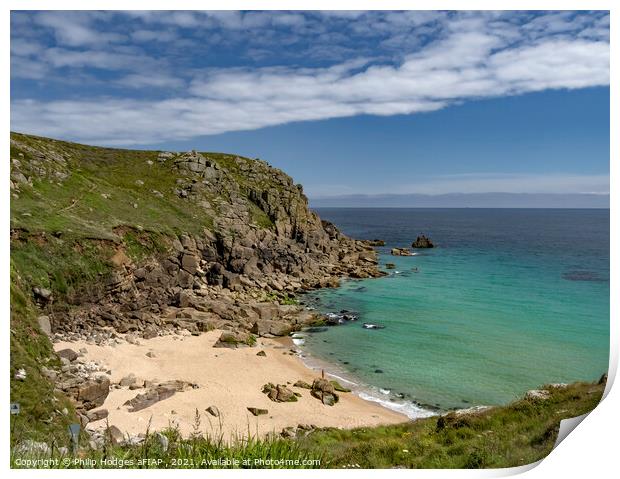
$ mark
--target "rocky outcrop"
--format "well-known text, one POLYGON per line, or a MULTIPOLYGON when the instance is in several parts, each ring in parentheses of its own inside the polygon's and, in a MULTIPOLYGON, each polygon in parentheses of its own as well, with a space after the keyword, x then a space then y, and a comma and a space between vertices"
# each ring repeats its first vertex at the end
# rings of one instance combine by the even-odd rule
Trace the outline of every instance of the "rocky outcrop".
POLYGON ((392 256, 412 256, 412 254, 409 250, 408 248, 392 248, 390 252, 392 256))
POLYGON ((369 246, 377 247, 381 247, 386 245, 386 244, 384 240, 376 239, 372 239, 374 240, 364 240, 364 243, 369 246))
POLYGON ((292 391, 285 385, 281 384, 275 385, 271 383, 263 385, 262 392, 269 397, 269 399, 275 402, 296 402, 299 394, 292 391))
POLYGON ((412 244, 413 249, 414 248, 433 248, 434 244, 431 239, 427 237, 423 234, 420 234, 412 244))
POLYGON ((311 395, 316 398, 320 400, 323 404, 331 406, 335 405, 339 400, 339 396, 335 391, 335 387, 331 382, 326 379, 322 378, 318 378, 313 381, 311 391, 311 395))
POLYGON ((85 410, 93 409, 102 405, 109 394, 110 386, 110 380, 106 378, 100 378, 86 382, 79 385, 75 399, 82 405, 85 410))
MULTIPOLYGON (((279 188, 266 183, 262 191, 256 186, 247 193, 256 201, 251 207, 240 204, 216 217, 214 231, 205 230, 201 236, 183 234, 169 239, 169 252, 161 256, 148 258, 139 264, 123 263, 106 279, 97 297, 85 296, 80 298, 81 307, 65 311, 56 308, 54 315, 50 315, 52 331, 64 335, 112 327, 119 333, 136 332, 148 339, 167 329, 186 329, 195 334, 216 328, 245 330, 259 336, 281 336, 315 321, 315 314, 293 305, 279 305, 278 300, 287 301, 297 293, 317 288, 337 286, 342 276, 361 278, 380 276, 375 250, 365 243, 345 237, 330 223, 321 221, 307 206, 307 200, 298 188, 290 184, 290 178, 273 173, 282 183, 279 188), (251 224, 249 210, 258 206, 275 226, 261 229, 251 224)), ((189 172, 202 162, 199 156, 190 156, 192 161, 180 162, 189 172)))
POLYGON ((150 387, 145 393, 140 393, 133 398, 126 401, 123 405, 128 407, 128 412, 136 412, 146 408, 158 402, 166 399, 178 392, 182 392, 188 389, 197 387, 197 385, 192 384, 182 381, 168 381, 163 383, 157 384, 150 387))
POLYGON ((531 390, 527 391, 525 395, 525 399, 532 401, 541 401, 549 399, 551 397, 551 393, 548 391, 543 389, 540 389, 536 390, 531 390))
POLYGON ((253 346, 255 339, 249 334, 245 332, 241 332, 237 331, 235 332, 231 331, 229 332, 227 331, 222 333, 220 337, 214 345, 213 347, 218 348, 225 348, 236 349, 236 348, 253 346))

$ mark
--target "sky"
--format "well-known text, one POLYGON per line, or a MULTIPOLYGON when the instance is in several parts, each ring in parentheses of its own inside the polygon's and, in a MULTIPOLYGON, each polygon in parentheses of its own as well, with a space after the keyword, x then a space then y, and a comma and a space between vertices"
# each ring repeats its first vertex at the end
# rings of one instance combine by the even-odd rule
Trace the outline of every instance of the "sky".
POLYGON ((605 196, 609 191, 609 16, 607 12, 334 12, 181 12, 12 12, 11 17, 11 130, 98 145, 169 150, 221 151, 261 158, 292 175, 311 199, 361 195, 399 196, 495 193, 605 196))

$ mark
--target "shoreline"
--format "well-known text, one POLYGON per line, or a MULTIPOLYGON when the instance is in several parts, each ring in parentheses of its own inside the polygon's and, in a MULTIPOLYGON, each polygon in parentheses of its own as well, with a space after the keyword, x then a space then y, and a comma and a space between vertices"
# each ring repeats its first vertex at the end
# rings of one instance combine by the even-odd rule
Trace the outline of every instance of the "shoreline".
POLYGON ((116 426, 123 435, 130 438, 171 427, 177 428, 184 437, 197 432, 226 441, 252 436, 264 437, 270 434, 278 435, 286 428, 295 428, 300 425, 315 427, 333 427, 345 429, 408 422, 410 418, 375 402, 364 399, 355 392, 339 393, 340 401, 333 406, 328 406, 310 395, 310 390, 292 386, 299 379, 310 384, 321 375, 306 365, 296 353, 290 352, 294 342, 288 337, 270 339, 257 337, 256 346, 234 349, 212 347, 220 336, 221 330, 214 330, 195 336, 169 335, 112 345, 101 346, 83 341, 60 341, 53 344, 56 351, 68 348, 82 352, 77 361, 87 366, 101 370, 98 374, 109 379, 112 385, 104 403, 91 411, 107 410, 108 416, 88 423, 86 430, 102 433, 108 426, 116 426), (155 383, 170 381, 181 381, 198 386, 178 392, 139 411, 130 412, 124 403, 138 395, 146 393, 148 388, 136 387, 144 381, 155 383), (269 383, 283 384, 300 396, 297 402, 276 403, 270 400, 262 391, 262 385, 269 383), (138 381, 131 388, 119 385, 120 381, 133 373, 138 381), (266 415, 253 416, 248 410, 249 406, 268 410, 266 415), (219 411, 219 416, 213 416, 205 410, 214 405, 219 411), (267 356, 256 356, 261 349, 267 356))
MULTIPOLYGON (((440 409, 427 407, 410 400, 399 400, 390 395, 392 393, 384 394, 379 386, 375 386, 366 383, 360 379, 356 378, 354 374, 344 370, 339 369, 338 365, 315 355, 308 349, 304 348, 304 343, 295 344, 290 337, 291 344, 298 348, 299 353, 298 356, 306 368, 315 371, 324 371, 326 376, 333 378, 345 386, 351 389, 353 393, 366 402, 371 402, 391 411, 404 415, 410 420, 414 420, 433 416, 446 412, 440 409)), ((293 335, 300 335, 304 334, 303 329, 293 335)))

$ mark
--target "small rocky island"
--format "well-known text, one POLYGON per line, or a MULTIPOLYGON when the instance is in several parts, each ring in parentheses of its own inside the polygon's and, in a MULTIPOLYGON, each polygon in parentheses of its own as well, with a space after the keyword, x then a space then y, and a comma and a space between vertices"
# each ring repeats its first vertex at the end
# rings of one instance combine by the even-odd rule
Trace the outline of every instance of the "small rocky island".
POLYGON ((412 244, 413 249, 414 248, 434 248, 435 246, 431 239, 424 235, 424 234, 420 234, 412 244))

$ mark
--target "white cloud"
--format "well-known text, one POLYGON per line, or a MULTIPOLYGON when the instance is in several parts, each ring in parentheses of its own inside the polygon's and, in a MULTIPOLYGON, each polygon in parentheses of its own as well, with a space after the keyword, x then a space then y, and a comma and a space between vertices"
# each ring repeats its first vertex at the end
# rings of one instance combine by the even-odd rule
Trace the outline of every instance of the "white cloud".
MULTIPOLYGON (((266 68, 227 68, 181 72, 193 76, 188 91, 178 92, 185 79, 172 77, 158 60, 130 50, 103 50, 81 51, 53 48, 44 52, 43 57, 52 67, 89 67, 129 70, 133 73, 116 81, 128 86, 170 88, 173 92, 166 99, 138 100, 130 98, 110 98, 86 100, 16 100, 12 106, 12 129, 106 144, 136 144, 160 142, 231 131, 246 130, 298 121, 317 120, 366 114, 384 115, 407 114, 436 110, 464 100, 518 94, 549 89, 567 89, 609 85, 609 43, 601 38, 558 35, 540 35, 541 31, 566 31, 566 24, 579 23, 579 28, 603 28, 605 17, 590 22, 578 21, 565 15, 554 15, 525 28, 502 20, 501 13, 465 14, 446 22, 440 37, 414 53, 405 55, 399 63, 386 63, 377 58, 360 58, 321 68, 272 67, 266 68)), ((233 12, 210 12, 208 18, 233 29, 261 26, 273 21, 270 15, 233 12)), ((174 23, 192 25, 207 18, 191 12, 178 12, 167 20, 174 23)), ((411 26, 436 21, 446 15, 431 12, 428 16, 411 22, 411 26)), ((23 75, 41 75, 33 66, 24 61, 16 66, 23 75)), ((406 23, 406 16, 392 15, 383 20, 393 25, 406 23)), ((298 14, 288 14, 282 20, 289 23, 301 22, 298 14)), ((143 21, 161 21, 162 15, 143 14, 143 21)), ((74 40, 87 41, 87 34, 79 30, 72 35, 74 40)), ((135 33, 146 38, 151 34, 135 33)))
POLYGON ((91 27, 90 23, 94 18, 106 15, 101 12, 88 12, 84 11, 78 12, 60 12, 47 11, 35 14, 35 22, 41 26, 50 28, 53 30, 57 43, 70 46, 99 45, 115 42, 122 42, 127 37, 118 33, 103 32, 91 27))
POLYGON ((118 80, 117 83, 125 87, 136 88, 150 87, 155 88, 171 88, 175 89, 184 86, 184 82, 183 80, 164 73, 154 73, 142 74, 136 73, 127 75, 118 80))
POLYGON ((136 30, 130 33, 132 39, 139 42, 169 42, 179 39, 178 35, 174 31, 160 30, 151 30, 139 29, 141 30, 136 30))

